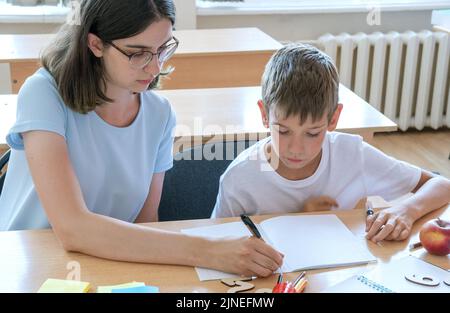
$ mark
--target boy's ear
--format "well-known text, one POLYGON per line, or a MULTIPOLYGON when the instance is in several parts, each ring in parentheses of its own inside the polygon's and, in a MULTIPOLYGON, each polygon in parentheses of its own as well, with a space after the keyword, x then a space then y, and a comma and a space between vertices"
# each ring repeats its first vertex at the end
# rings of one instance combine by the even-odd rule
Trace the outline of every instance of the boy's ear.
POLYGON ((267 112, 266 112, 264 104, 262 100, 258 100, 258 106, 260 110, 261 114, 262 122, 264 126, 264 127, 269 128, 269 121, 267 112))
POLYGON ((89 33, 88 36, 88 43, 87 43, 89 48, 95 56, 99 58, 103 56, 103 52, 104 48, 103 42, 99 37, 92 33, 89 33))
POLYGON ((339 103, 334 113, 328 126, 328 131, 330 131, 330 132, 335 130, 337 126, 339 119, 341 113, 343 108, 343 104, 339 103))

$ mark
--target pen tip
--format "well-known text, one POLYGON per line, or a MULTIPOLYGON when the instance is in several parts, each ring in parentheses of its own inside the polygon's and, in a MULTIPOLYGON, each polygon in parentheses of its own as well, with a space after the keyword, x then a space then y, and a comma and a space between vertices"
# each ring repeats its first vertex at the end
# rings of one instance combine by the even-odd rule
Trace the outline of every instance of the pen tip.
POLYGON ((276 283, 281 283, 283 279, 283 276, 281 271, 278 277, 278 282, 276 283))

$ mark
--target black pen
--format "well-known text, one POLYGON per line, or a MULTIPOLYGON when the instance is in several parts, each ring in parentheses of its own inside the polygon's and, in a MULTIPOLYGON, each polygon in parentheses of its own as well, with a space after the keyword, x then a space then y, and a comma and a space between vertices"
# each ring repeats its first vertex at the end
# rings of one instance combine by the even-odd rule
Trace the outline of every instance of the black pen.
POLYGON ((259 231, 256 226, 250 218, 250 217, 244 214, 243 213, 240 217, 243 222, 249 229, 254 236, 261 239, 262 237, 259 231))
MULTIPOLYGON (((256 226, 250 218, 250 217, 244 214, 241 214, 240 217, 243 222, 248 228, 253 235, 258 238, 264 240, 261 235, 259 231, 256 226)), ((283 273, 280 266, 278 269, 278 271, 280 274, 279 280, 281 279, 282 281, 282 273, 283 273)))
POLYGON ((374 213, 372 205, 370 201, 367 201, 366 204, 366 215, 369 216, 373 215, 374 213))

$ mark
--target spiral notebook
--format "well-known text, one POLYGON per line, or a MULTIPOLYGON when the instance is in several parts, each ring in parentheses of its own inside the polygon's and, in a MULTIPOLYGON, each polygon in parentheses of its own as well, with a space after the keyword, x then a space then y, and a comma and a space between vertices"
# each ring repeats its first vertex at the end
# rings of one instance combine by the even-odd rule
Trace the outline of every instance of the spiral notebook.
POLYGON ((450 272, 412 256, 408 256, 403 258, 389 262, 384 264, 378 263, 374 269, 362 274, 355 275, 333 286, 326 289, 321 292, 328 293, 417 293, 450 293, 450 272), (428 286, 416 283, 406 279, 413 274, 418 278, 426 277, 431 278, 440 283, 435 286, 428 286))
MULTIPOLYGON (((285 255, 282 272, 290 272, 310 269, 329 268, 343 266, 363 264, 377 260, 363 244, 364 238, 357 238, 335 214, 325 214, 323 215, 285 216, 270 218, 256 225, 262 235, 263 239, 285 255)), ((192 235, 214 238, 252 236, 242 221, 182 230, 182 232, 192 235)), ((200 281, 235 277, 236 275, 204 268, 196 268, 200 281)))

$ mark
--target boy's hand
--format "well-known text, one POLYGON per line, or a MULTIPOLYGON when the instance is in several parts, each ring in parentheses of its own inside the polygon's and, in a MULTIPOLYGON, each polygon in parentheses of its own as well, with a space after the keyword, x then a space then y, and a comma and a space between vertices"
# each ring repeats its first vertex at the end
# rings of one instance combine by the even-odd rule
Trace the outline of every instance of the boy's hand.
POLYGON ((367 233, 366 238, 376 243, 383 240, 405 240, 410 234, 414 221, 414 219, 405 207, 394 206, 390 208, 382 210, 367 217, 366 224, 366 231, 367 233))
POLYGON ((251 276, 266 277, 271 275, 282 265, 284 256, 262 240, 255 237, 247 237, 245 238, 233 239, 221 241, 217 244, 218 250, 217 249, 218 255, 216 255, 217 267, 219 269, 226 272, 234 273, 245 276, 251 276))
POLYGON ((330 197, 326 196, 321 196, 317 197, 313 197, 308 199, 305 203, 302 212, 310 212, 323 211, 330 210, 334 207, 339 207, 339 206, 336 200, 330 197))

